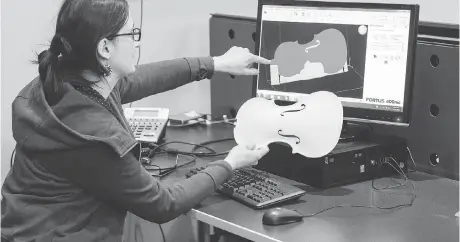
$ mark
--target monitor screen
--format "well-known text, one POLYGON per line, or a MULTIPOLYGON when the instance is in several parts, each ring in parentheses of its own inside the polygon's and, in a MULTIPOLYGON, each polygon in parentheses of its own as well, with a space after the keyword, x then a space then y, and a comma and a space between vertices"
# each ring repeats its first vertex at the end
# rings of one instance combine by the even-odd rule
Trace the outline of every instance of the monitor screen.
POLYGON ((318 91, 329 91, 339 96, 344 108, 344 119, 391 123, 404 125, 409 123, 409 115, 413 74, 413 58, 418 14, 415 7, 410 5, 369 4, 299 1, 286 1, 290 4, 276 4, 283 1, 266 1, 259 2, 258 23, 257 29, 259 40, 256 49, 259 55, 272 61, 270 65, 260 65, 256 83, 256 96, 289 103, 294 102, 303 95, 318 91))

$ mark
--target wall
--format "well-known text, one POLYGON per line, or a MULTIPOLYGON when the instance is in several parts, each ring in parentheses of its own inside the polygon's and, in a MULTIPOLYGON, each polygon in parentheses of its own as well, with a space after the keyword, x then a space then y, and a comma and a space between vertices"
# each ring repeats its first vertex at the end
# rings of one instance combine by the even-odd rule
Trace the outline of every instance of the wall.
POLYGON ((11 103, 17 94, 38 72, 38 66, 29 63, 34 57, 34 52, 43 49, 48 40, 50 40, 58 9, 61 1, 59 0, 46 0, 38 1, 30 0, 26 1, 22 0, 1 0, 2 7, 1 12, 2 23, 1 27, 2 37, 1 45, 2 49, 1 97, 2 135, 1 139, 2 145, 2 154, 1 158, 2 164, 2 185, 10 166, 10 156, 14 148, 15 142, 12 137, 11 124, 11 103))
MULTIPOLYGON (((1 152, 2 170, 1 175, 2 183, 9 169, 9 159, 15 143, 12 137, 11 126, 11 102, 22 87, 28 83, 37 73, 37 66, 30 64, 34 52, 43 49, 52 36, 56 15, 62 0, 1 0, 1 16, 2 56, 1 69, 1 129, 2 139, 1 152)), ((156 0, 144 0, 144 15, 141 63, 185 56, 202 56, 209 55, 209 29, 208 22, 210 13, 221 13, 244 16, 255 17, 257 10, 257 0, 203 0, 197 1, 175 0, 164 1, 156 0)), ((172 113, 182 112, 192 109, 205 113, 210 111, 210 105, 209 80, 192 84, 136 102, 132 106, 146 106, 150 105, 170 108, 172 113)), ((421 5, 420 20, 427 21, 453 23, 459 24, 459 0, 406 0, 405 3, 417 3, 421 5)), ((140 0, 129 0, 135 20, 139 24, 140 16, 140 0)), ((402 1, 394 0, 384 2, 398 3, 402 1)), ((378 0, 367 0, 371 2, 382 2, 378 0)))

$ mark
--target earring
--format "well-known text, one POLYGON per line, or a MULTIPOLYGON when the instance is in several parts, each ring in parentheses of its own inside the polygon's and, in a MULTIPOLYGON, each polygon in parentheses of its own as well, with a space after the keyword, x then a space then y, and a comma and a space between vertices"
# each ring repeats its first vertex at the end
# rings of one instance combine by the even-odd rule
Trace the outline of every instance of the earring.
POLYGON ((104 66, 104 76, 109 76, 112 72, 112 67, 110 65, 106 64, 104 66))

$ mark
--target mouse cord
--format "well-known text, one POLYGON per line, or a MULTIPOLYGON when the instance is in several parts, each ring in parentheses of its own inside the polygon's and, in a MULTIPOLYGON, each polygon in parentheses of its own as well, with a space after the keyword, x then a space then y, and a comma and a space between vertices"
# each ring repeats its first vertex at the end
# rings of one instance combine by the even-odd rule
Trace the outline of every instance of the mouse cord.
POLYGON ((303 217, 311 217, 316 216, 316 215, 321 213, 335 208, 346 207, 363 208, 377 208, 373 206, 361 205, 338 205, 336 206, 330 207, 326 209, 324 209, 320 211, 313 214, 307 215, 303 215, 303 217))
MULTIPOLYGON (((323 212, 330 210, 334 208, 346 207, 361 208, 368 208, 382 210, 390 210, 398 208, 408 207, 412 206, 414 201, 416 197, 415 192, 415 184, 405 175, 403 170, 397 165, 396 166, 396 167, 392 164, 388 162, 383 163, 389 165, 399 173, 399 174, 405 178, 405 180, 404 184, 399 184, 399 186, 392 186, 381 188, 377 188, 376 189, 372 182, 373 192, 373 193, 380 190, 393 188, 397 187, 402 186, 407 183, 408 180, 411 183, 413 188, 411 193, 412 197, 410 202, 406 204, 402 204, 394 206, 388 207, 373 206, 365 205, 339 205, 327 208, 313 214, 307 215, 303 215, 303 217, 312 217, 323 212), (399 170, 396 168, 398 166, 399 170)), ((409 195, 408 194, 404 194, 391 192, 387 192, 387 194, 405 195, 409 195)), ((397 164, 396 160, 392 157, 389 158, 397 164)), ((373 203, 375 206, 374 195, 373 197, 373 203)))

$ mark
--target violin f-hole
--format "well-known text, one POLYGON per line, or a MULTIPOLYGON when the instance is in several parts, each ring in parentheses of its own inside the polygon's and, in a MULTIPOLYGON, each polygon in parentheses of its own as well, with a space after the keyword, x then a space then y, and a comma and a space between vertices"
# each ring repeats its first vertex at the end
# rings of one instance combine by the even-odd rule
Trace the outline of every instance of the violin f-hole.
POLYGON ((289 110, 285 111, 279 115, 284 116, 284 113, 289 112, 296 112, 301 111, 306 108, 305 104, 301 104, 301 109, 295 110, 289 110))
POLYGON ((282 129, 278 130, 278 134, 281 136, 291 138, 295 138, 297 139, 296 144, 299 144, 300 143, 300 139, 299 137, 295 135, 291 135, 281 134, 282 130, 280 130, 282 129))

